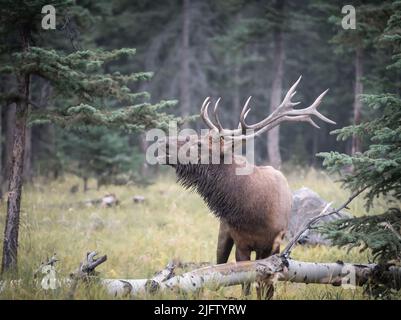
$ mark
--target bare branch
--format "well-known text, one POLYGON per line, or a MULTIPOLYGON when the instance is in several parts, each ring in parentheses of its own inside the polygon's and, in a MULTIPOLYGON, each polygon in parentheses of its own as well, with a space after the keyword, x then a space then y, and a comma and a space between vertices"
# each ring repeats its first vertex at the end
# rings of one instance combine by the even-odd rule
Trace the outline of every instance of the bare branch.
POLYGON ((338 208, 328 213, 324 212, 329 208, 330 204, 330 203, 325 207, 319 215, 313 218, 306 224, 304 228, 299 231, 289 242, 281 254, 281 256, 286 257, 284 258, 289 258, 290 255, 293 248, 297 243, 299 239, 300 239, 304 232, 308 230, 320 220, 331 215, 338 213, 342 210, 346 208, 353 200, 365 190, 369 187, 367 186, 362 189, 361 189, 350 196, 346 202, 338 208))
POLYGON ((98 258, 94 258, 99 254, 95 251, 87 252, 84 262, 81 262, 80 266, 75 272, 70 274, 70 278, 72 279, 71 286, 68 295, 68 299, 73 299, 75 294, 76 289, 80 280, 88 281, 92 277, 96 277, 95 268, 107 260, 107 255, 102 256, 98 258))

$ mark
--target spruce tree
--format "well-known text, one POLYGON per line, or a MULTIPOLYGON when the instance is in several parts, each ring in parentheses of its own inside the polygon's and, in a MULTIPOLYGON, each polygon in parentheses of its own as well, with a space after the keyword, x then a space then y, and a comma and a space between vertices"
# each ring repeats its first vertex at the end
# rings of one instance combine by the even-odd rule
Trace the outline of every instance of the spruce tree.
POLYGON ((145 181, 140 181, 137 173, 142 163, 144 156, 140 154, 138 148, 134 147, 129 144, 129 138, 127 134, 118 132, 102 127, 90 127, 85 128, 66 130, 59 130, 57 137, 57 152, 63 161, 64 171, 74 174, 83 179, 83 190, 88 191, 88 179, 93 178, 97 181, 97 186, 98 190, 101 186, 111 184, 120 185, 135 182, 137 183, 145 181))
MULTIPOLYGON (((20 1, 0 0, 0 33, 2 37, 0 74, 7 74, 14 85, 14 90, 1 93, 0 99, 7 104, 16 103, 16 115, 12 162, 9 181, 2 265, 2 271, 15 271, 17 266, 17 258, 19 223, 22 186, 22 174, 24 161, 25 131, 28 124, 53 123, 66 127, 100 126, 131 131, 157 127, 165 127, 172 118, 161 110, 175 103, 171 101, 163 101, 153 105, 143 101, 149 98, 146 92, 132 92, 130 85, 138 81, 150 79, 151 74, 143 72, 130 74, 123 74, 119 72, 105 72, 105 66, 118 59, 129 59, 135 54, 135 50, 126 48, 110 51, 98 50, 81 50, 70 53, 46 47, 46 42, 42 47, 38 46, 42 35, 47 36, 53 31, 53 36, 57 36, 56 31, 42 29, 41 22, 43 16, 41 8, 49 3, 44 0, 26 0, 20 1), (31 98, 30 89, 33 76, 43 78, 50 82, 54 90, 53 105, 45 109, 39 108, 31 98)), ((73 1, 65 0, 56 0, 51 3, 56 9, 56 20, 59 25, 67 22, 62 19, 64 13, 68 11, 70 15, 86 15, 83 20, 91 18, 88 11, 75 5, 73 1)))
MULTIPOLYGON (((355 125, 350 126, 334 131, 339 139, 348 139, 355 135, 364 140, 367 145, 366 150, 351 155, 335 152, 323 153, 319 154, 324 158, 324 164, 330 171, 340 173, 342 182, 346 188, 355 191, 366 189, 365 196, 367 209, 374 208, 374 199, 380 196, 386 198, 388 202, 388 209, 384 213, 377 215, 371 215, 338 221, 327 225, 323 229, 329 239, 339 246, 344 247, 360 247, 364 250, 370 249, 374 259, 383 268, 387 268, 395 263, 400 265, 401 255, 401 213, 400 209, 401 191, 401 98, 399 90, 400 82, 397 76, 390 77, 392 73, 401 72, 401 1, 394 1, 392 8, 392 14, 388 21, 386 29, 380 37, 380 42, 393 50, 393 63, 387 67, 392 84, 388 86, 385 93, 362 95, 363 103, 375 117, 355 125)), ((390 294, 391 282, 386 286, 373 287, 371 292, 375 294, 390 294)))

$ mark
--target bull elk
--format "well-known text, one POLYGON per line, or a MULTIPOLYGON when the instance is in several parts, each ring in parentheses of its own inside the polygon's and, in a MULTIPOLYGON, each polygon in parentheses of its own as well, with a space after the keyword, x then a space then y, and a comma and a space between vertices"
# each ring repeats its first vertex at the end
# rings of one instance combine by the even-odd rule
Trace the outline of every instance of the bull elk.
MULTIPOLYGON (((293 109, 300 102, 292 102, 295 90, 301 79, 301 76, 290 89, 279 106, 268 116, 260 122, 253 124, 247 124, 245 120, 250 110, 250 97, 246 102, 241 112, 238 128, 233 130, 223 128, 217 112, 220 99, 216 101, 213 110, 213 122, 209 117, 210 98, 206 98, 201 109, 201 117, 210 130, 207 135, 186 137, 183 141, 175 137, 169 137, 166 150, 167 163, 175 168, 178 180, 184 187, 196 190, 204 200, 210 209, 220 220, 220 224, 217 248, 217 264, 226 263, 234 244, 236 261, 250 260, 251 252, 256 252, 256 259, 262 259, 279 252, 280 246, 287 228, 292 201, 292 195, 286 179, 282 173, 270 166, 253 166, 252 174, 246 175, 237 175, 235 169, 241 166, 248 165, 244 156, 232 154, 232 163, 204 164, 200 157, 190 163, 172 162, 168 160, 171 155, 168 150, 173 147, 179 150, 184 144, 190 143, 193 148, 207 148, 211 153, 213 142, 219 142, 220 157, 225 156, 228 151, 232 151, 232 143, 247 141, 263 133, 268 131, 285 121, 297 122, 301 121, 309 123, 315 127, 319 128, 311 117, 315 116, 328 123, 336 124, 316 110, 328 90, 324 91, 309 107, 302 109, 293 109)), ((258 298, 272 296, 272 287, 259 282, 257 289, 258 298)), ((242 288, 248 295, 250 287, 242 288)))

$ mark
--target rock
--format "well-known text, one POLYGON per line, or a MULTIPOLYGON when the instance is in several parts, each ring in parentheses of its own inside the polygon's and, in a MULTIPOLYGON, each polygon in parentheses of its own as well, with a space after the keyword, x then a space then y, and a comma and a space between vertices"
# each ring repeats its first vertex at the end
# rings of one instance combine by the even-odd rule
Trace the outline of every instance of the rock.
MULTIPOLYGON (((304 187, 293 192, 293 202, 289 225, 287 233, 287 239, 290 239, 305 226, 308 221, 321 213, 321 212, 327 204, 327 202, 321 198, 318 194, 309 188, 304 187)), ((299 242, 301 244, 317 245, 316 244, 330 245, 330 241, 326 239, 320 234, 314 230, 310 230, 305 232, 299 242)), ((319 224, 345 218, 350 218, 353 216, 348 213, 341 211, 340 213, 331 215, 322 219, 319 224)), ((327 212, 329 212, 335 208, 330 207, 327 212)))
POLYGON ((119 204, 119 200, 117 198, 115 194, 109 193, 111 194, 106 194, 102 199, 101 203, 101 207, 105 208, 110 207, 116 206, 119 204))
POLYGON ((137 195, 133 197, 133 202, 136 203, 143 203, 145 201, 145 197, 141 195, 137 195))

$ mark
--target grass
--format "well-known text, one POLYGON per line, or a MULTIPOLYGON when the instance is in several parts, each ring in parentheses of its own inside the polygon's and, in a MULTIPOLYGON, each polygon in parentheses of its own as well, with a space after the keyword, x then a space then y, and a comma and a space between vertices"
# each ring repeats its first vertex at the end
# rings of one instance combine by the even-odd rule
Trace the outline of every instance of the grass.
MULTIPOLYGON (((21 215, 19 255, 19 276, 24 284, 15 288, 6 288, 0 295, 0 299, 66 299, 68 288, 45 291, 37 287, 32 283, 33 274, 41 262, 55 253, 60 261, 57 265, 58 277, 64 277, 77 268, 85 253, 94 250, 108 255, 108 261, 98 268, 102 278, 150 278, 156 271, 160 270, 173 258, 191 262, 215 261, 215 250, 217 239, 218 221, 208 210, 206 206, 197 194, 187 191, 177 184, 172 175, 166 175, 149 187, 127 186, 112 186, 99 190, 90 190, 86 193, 73 194, 69 192, 71 186, 81 182, 77 177, 68 177, 54 181, 39 180, 24 189, 21 215), (100 198, 108 192, 116 194, 121 203, 117 208, 102 208, 83 204, 84 200, 100 198), (134 204, 131 198, 135 195, 143 195, 146 199, 143 204, 134 204)), ((277 283, 275 299, 364 299, 361 289, 347 290, 334 286, 277 283)), ((286 174, 293 190, 306 186, 316 191, 325 199, 337 205, 345 201, 349 196, 348 192, 341 189, 339 184, 322 172, 311 170, 306 171, 298 170, 286 174)), ((354 250, 349 253, 340 249, 320 246, 312 247, 304 247, 298 246, 293 253, 294 258, 306 261, 334 262, 340 260, 347 262, 367 262, 369 257, 354 250)), ((205 290, 198 298, 205 299, 221 299, 241 296, 241 286, 235 286, 214 292, 205 290)), ((106 299, 110 298, 100 287, 91 288, 79 287, 74 298, 81 299, 106 299)), ((350 206, 351 213, 358 215, 364 213, 363 199, 356 199, 350 206)), ((2 203, 1 207, 0 228, 4 230, 6 204, 2 203)), ((169 295, 162 297, 169 299, 186 298, 169 295)), ((252 299, 256 296, 253 289, 252 299)), ((230 260, 235 261, 232 254, 230 260)))

